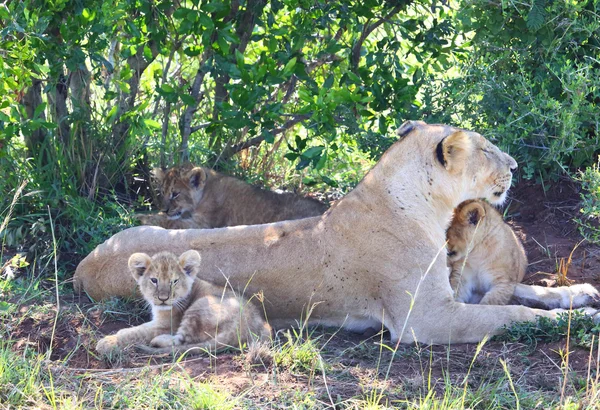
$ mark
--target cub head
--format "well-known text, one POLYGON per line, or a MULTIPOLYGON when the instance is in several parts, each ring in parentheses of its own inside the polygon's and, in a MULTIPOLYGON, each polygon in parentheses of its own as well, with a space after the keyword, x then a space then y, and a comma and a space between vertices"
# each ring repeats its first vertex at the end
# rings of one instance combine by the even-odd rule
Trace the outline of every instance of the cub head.
POLYGON ((169 219, 178 219, 182 217, 189 217, 202 198, 208 173, 203 167, 174 167, 166 171, 159 168, 153 170, 154 178, 159 188, 162 197, 163 209, 169 219))
POLYGON ((447 231, 447 243, 448 261, 453 262, 462 259, 467 256, 470 247, 476 234, 482 234, 486 230, 487 214, 484 203, 477 200, 469 200, 460 204, 456 209, 450 226, 447 231))
POLYGON ((500 205, 505 201, 507 192, 510 187, 513 173, 517 167, 516 161, 477 133, 443 125, 429 125, 421 121, 408 121, 401 126, 397 133, 410 139, 418 138, 428 149, 435 168, 446 173, 438 182, 444 179, 443 189, 450 189, 459 203, 468 199, 485 199, 495 205, 500 205))
POLYGON ((138 284, 139 289, 141 294, 152 307, 161 310, 168 310, 180 300, 188 296, 190 292, 195 278, 199 270, 201 258, 199 253, 194 250, 189 250, 178 257, 171 252, 160 252, 151 257, 144 253, 135 253, 130 256, 128 263, 130 272, 138 284))

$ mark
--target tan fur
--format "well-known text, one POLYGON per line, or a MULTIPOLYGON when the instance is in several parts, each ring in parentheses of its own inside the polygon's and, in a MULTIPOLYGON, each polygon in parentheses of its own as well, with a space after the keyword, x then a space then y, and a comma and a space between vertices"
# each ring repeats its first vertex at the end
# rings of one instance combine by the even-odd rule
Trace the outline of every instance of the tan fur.
POLYGON ((103 354, 132 345, 150 345, 156 347, 144 350, 154 353, 175 352, 179 353, 191 349, 208 349, 215 350, 229 346, 240 347, 257 340, 268 340, 272 329, 263 319, 257 307, 247 300, 237 297, 232 291, 223 289, 196 277, 200 266, 200 256, 197 251, 191 250, 184 253, 178 258, 174 253, 162 252, 151 257, 144 253, 135 253, 129 258, 128 265, 132 276, 137 282, 140 292, 152 309, 152 320, 139 326, 120 330, 114 335, 105 337, 98 342, 96 350, 103 354))
POLYGON ((178 253, 190 248, 202 251, 204 267, 202 278, 221 285, 227 280, 235 288, 264 292, 266 310, 271 325, 278 327, 294 325, 300 320, 358 330, 384 325, 389 330, 392 341, 435 343, 476 342, 513 321, 534 320, 537 315, 555 318, 558 310, 548 311, 519 306, 471 305, 455 301, 448 279, 449 273, 446 261, 446 232, 454 208, 467 199, 485 198, 494 203, 502 203, 511 182, 511 169, 516 167, 516 162, 478 134, 444 125, 428 125, 418 120, 402 125, 400 133, 404 137, 389 149, 355 189, 335 204, 322 216, 278 223, 207 230, 167 230, 155 227, 135 227, 117 234, 99 246, 79 264, 74 277, 75 290, 85 291, 94 299, 128 295, 134 287, 132 277, 122 269, 131 253, 167 250, 178 253), (444 154, 461 147, 468 147, 461 164, 444 154))
POLYGON ((159 169, 155 170, 154 174, 163 198, 164 213, 138 216, 143 224, 160 226, 171 229, 200 228, 215 228, 229 226, 261 224, 285 220, 298 219, 320 215, 327 209, 326 205, 318 201, 291 193, 277 193, 255 187, 235 178, 224 175, 204 167, 175 167, 165 172, 159 169))
POLYGON ((596 303, 600 295, 592 285, 583 284, 567 287, 550 288, 520 284, 524 276, 528 263, 522 244, 497 210, 485 201, 477 200, 469 200, 460 204, 456 209, 450 226, 447 232, 448 261, 450 268, 450 283, 455 293, 455 300, 466 303, 496 305, 504 305, 510 303, 545 309, 580 307, 596 303))
POLYGON ((527 259, 522 245, 512 230, 503 220, 501 214, 486 202, 478 200, 470 200, 462 203, 458 206, 447 234, 448 244, 448 257, 451 270, 450 277, 450 283, 455 293, 456 300, 466 303, 475 303, 497 305, 503 305, 509 302, 514 292, 516 284, 522 281, 527 265, 527 259))

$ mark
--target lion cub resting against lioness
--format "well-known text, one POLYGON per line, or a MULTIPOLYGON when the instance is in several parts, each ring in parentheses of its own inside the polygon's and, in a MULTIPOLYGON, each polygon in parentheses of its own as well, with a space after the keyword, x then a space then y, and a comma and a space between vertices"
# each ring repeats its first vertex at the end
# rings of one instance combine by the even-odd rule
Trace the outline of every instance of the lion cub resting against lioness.
POLYGON ((268 340, 271 334, 271 327, 264 321, 258 308, 248 301, 235 296, 232 291, 226 291, 196 277, 201 261, 200 254, 193 249, 184 253, 178 258, 171 252, 161 252, 151 257, 143 253, 134 253, 129 259, 128 263, 131 274, 136 279, 141 293, 152 309, 152 320, 139 326, 120 330, 114 335, 104 337, 97 343, 96 350, 103 354, 115 350, 120 350, 130 345, 150 345, 156 348, 145 348, 144 350, 151 353, 183 352, 192 348, 218 350, 216 349, 250 343, 256 340, 268 340))
POLYGON ((183 166, 171 168, 167 171, 156 168, 153 172, 163 200, 163 213, 151 215, 139 215, 138 219, 145 225, 155 225, 170 229, 216 228, 229 226, 262 224, 286 220, 300 219, 320 215, 326 211, 327 206, 319 201, 290 193, 278 193, 253 186, 236 178, 224 175, 208 168, 200 167, 183 166))
POLYGON ((447 233, 448 262, 451 269, 450 276, 450 284, 455 293, 456 300, 464 303, 493 305, 518 304, 544 309, 561 308, 565 309, 586 306, 598 301, 600 294, 592 285, 582 284, 553 288, 521 284, 528 264, 526 254, 520 241, 498 211, 486 202, 478 200, 470 200, 462 203, 455 209, 454 216, 447 233))

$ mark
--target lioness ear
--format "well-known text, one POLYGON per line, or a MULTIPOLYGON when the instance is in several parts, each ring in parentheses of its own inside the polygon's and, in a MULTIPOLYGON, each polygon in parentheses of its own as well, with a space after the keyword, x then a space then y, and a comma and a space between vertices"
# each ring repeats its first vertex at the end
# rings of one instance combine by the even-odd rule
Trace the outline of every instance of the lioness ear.
POLYGON ((179 264, 182 270, 188 275, 192 277, 195 277, 199 271, 201 261, 201 257, 199 253, 195 250, 190 250, 183 253, 179 258, 179 264))
POLYGON ((397 136, 403 137, 413 130, 415 126, 414 122, 409 120, 408 120, 401 125, 396 132, 397 136))
POLYGON ((404 137, 414 129, 420 125, 426 125, 426 123, 422 121, 419 121, 407 120, 397 129, 396 134, 400 137, 404 137))
POLYGON ((201 167, 193 167, 188 173, 189 182, 192 187, 196 189, 202 187, 206 181, 207 175, 206 171, 201 167))
POLYGON ((467 221, 472 225, 476 225, 485 217, 486 213, 484 207, 478 202, 472 202, 463 207, 461 213, 463 220, 467 221))
POLYGON ((436 147, 436 155, 439 162, 451 173, 457 173, 462 171, 472 151, 472 144, 468 135, 462 131, 458 131, 444 138, 436 147))
POLYGON ((150 256, 144 253, 135 253, 130 256, 128 261, 128 265, 130 272, 136 281, 141 277, 142 277, 150 265, 152 260, 151 260, 150 256))

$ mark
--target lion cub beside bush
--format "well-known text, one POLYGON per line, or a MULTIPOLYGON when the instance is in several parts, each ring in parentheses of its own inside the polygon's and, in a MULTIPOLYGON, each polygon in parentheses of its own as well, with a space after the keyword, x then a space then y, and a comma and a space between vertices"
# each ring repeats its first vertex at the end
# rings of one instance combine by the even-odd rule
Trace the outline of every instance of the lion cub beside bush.
POLYGON ((552 288, 521 284, 528 264, 527 258, 522 244, 497 210, 486 202, 479 200, 470 200, 462 203, 455 209, 453 219, 447 233, 448 262, 450 267, 450 284, 455 293, 456 300, 465 303, 476 304, 503 305, 509 303, 544 309, 562 308, 566 309, 587 306, 598 302, 600 294, 592 285, 582 284, 552 288))
POLYGON ((224 175, 205 167, 182 166, 172 168, 166 171, 159 168, 153 171, 155 179, 163 199, 163 213, 137 216, 143 224, 159 226, 170 229, 217 228, 229 226, 262 224, 286 220, 298 219, 321 215, 328 209, 326 205, 314 199, 304 197, 291 193, 279 193, 253 186, 236 178, 224 175))
POLYGON ((224 347, 250 343, 256 340, 268 340, 271 334, 271 328, 264 320, 258 308, 252 303, 236 296, 232 291, 223 289, 196 277, 198 273, 201 259, 197 251, 191 250, 184 253, 179 257, 169 252, 161 252, 151 257, 143 253, 135 253, 131 255, 128 262, 129 270, 137 282, 141 293, 152 309, 152 320, 139 326, 120 330, 116 334, 102 338, 95 348, 100 353, 107 353, 113 350, 118 350, 130 345, 152 345, 155 349, 147 348, 143 350, 153 353, 182 352, 195 347, 215 350, 224 347))

